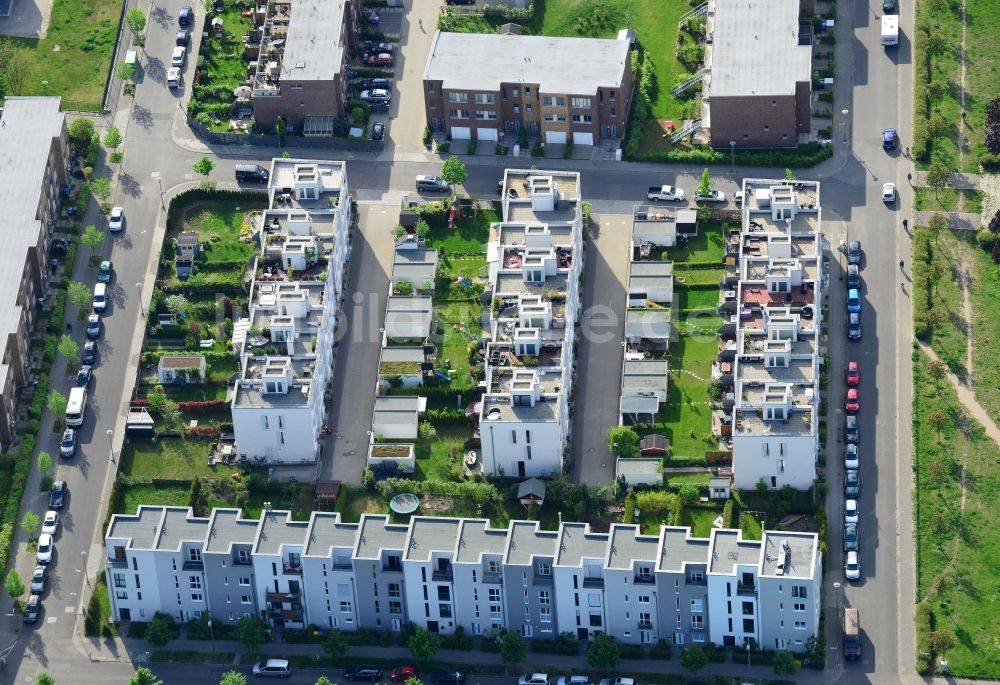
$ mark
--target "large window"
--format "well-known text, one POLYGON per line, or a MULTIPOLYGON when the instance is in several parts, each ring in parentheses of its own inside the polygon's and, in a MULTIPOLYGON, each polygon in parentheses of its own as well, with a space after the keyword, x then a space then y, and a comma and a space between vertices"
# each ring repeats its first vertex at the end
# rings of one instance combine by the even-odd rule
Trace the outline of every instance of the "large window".
POLYGON ((475 104, 495 104, 496 99, 494 94, 490 93, 477 93, 475 96, 475 104))
POLYGON ((448 103, 468 103, 468 94, 463 92, 448 92, 448 103))
POLYGON ((591 98, 588 97, 584 98, 575 98, 577 97, 571 99, 571 108, 591 108, 591 98))
POLYGON ((304 117, 302 128, 302 132, 304 136, 329 136, 334 134, 336 118, 332 116, 325 116, 311 115, 304 117))

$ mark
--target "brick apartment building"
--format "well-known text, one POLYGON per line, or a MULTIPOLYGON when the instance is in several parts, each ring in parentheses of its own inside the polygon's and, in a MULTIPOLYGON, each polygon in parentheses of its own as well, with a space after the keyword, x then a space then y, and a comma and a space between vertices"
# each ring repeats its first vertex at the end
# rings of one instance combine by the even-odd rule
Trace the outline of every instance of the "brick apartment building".
POLYGON ((65 116, 58 97, 8 97, 0 111, 0 205, 5 209, 4 246, 0 258, 0 445, 5 447, 11 443, 16 429, 16 402, 22 388, 31 382, 29 351, 28 347, 39 299, 43 297, 48 284, 47 253, 50 240, 50 228, 58 214, 60 189, 67 183, 68 143, 65 116))
POLYGON ((347 87, 347 67, 351 50, 356 46, 357 22, 361 11, 360 0, 291 0, 268 4, 268 13, 257 33, 260 39, 258 48, 247 48, 251 58, 256 56, 259 61, 256 73, 252 76, 252 104, 257 125, 264 130, 270 130, 279 116, 284 118, 289 130, 308 135, 331 135, 334 129, 334 119, 346 117, 347 87))
POLYGON ((592 146, 602 139, 619 139, 623 137, 632 96, 631 41, 624 30, 618 39, 567 38, 505 34, 436 33, 424 72, 424 93, 427 124, 432 131, 445 133, 456 139, 499 140, 502 135, 517 136, 522 129, 535 139, 554 144, 571 142, 592 146))
POLYGON ((800 26, 800 18, 814 14, 814 0, 755 0, 749 5, 743 0, 714 0, 714 10, 708 14, 708 30, 712 40, 706 45, 705 63, 706 67, 702 127, 708 132, 712 148, 729 150, 733 141, 736 148, 760 148, 793 147, 799 143, 799 136, 810 133, 812 26, 800 26))

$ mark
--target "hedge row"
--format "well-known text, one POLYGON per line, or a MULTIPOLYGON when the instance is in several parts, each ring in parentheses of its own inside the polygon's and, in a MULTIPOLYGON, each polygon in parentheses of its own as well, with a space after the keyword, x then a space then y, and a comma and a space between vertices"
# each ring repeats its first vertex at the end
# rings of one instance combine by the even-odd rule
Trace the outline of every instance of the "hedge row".
POLYGON ((34 436, 26 436, 18 447, 15 454, 8 497, 3 510, 0 526, 0 567, 5 567, 10 557, 13 535, 19 512, 21 501, 29 473, 36 441, 34 436))
POLYGON ((388 478, 377 483, 377 488, 382 497, 388 499, 398 494, 406 492, 428 495, 446 495, 468 497, 478 503, 500 503, 503 497, 499 490, 490 483, 467 481, 458 482, 435 480, 424 480, 420 481, 403 478, 388 478))
MULTIPOLYGON (((744 151, 735 153, 735 161, 736 165, 770 167, 801 168, 812 167, 832 157, 834 146, 815 143, 805 143, 792 150, 778 150, 744 151)), ((631 161, 640 161, 662 163, 722 164, 729 161, 729 155, 721 151, 714 150, 706 146, 687 149, 678 149, 662 152, 653 152, 637 153, 633 156, 625 156, 631 161)))
POLYGON ((229 403, 224 400, 212 400, 208 401, 182 401, 177 403, 177 407, 180 411, 196 413, 199 412, 213 412, 224 411, 229 407, 229 403))
POLYGON ((927 28, 924 24, 923 14, 917 12, 917 26, 914 37, 914 53, 917 57, 914 61, 914 103, 912 149, 912 154, 915 159, 922 161, 927 161, 930 155, 928 124, 930 117, 930 100, 928 90, 928 86, 931 80, 930 55, 926 45, 927 39, 927 28))

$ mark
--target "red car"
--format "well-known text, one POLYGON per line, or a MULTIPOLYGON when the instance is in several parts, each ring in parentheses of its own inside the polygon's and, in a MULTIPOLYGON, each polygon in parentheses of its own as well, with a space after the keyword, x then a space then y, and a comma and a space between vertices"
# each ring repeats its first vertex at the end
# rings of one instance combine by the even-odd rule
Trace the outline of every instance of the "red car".
POLYGON ((405 665, 407 666, 400 666, 393 668, 390 672, 390 680, 394 682, 404 682, 410 678, 416 677, 414 666, 405 665))
POLYGON ((847 390, 845 408, 848 413, 854 413, 858 412, 860 407, 859 398, 859 393, 857 388, 851 388, 847 390))
POLYGON ((393 63, 393 59, 391 54, 387 53, 379 53, 369 56, 367 61, 369 66, 377 67, 382 66, 392 67, 393 63))
POLYGON ((848 362, 848 364, 845 376, 846 384, 849 386, 857 386, 860 382, 860 367, 859 363, 855 361, 848 362))

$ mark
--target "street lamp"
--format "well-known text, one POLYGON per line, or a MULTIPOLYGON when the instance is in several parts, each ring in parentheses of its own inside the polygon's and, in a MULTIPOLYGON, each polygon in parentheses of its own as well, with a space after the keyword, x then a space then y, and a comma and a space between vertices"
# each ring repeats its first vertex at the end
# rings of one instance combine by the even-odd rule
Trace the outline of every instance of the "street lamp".
POLYGON ((142 302, 142 283, 137 281, 136 286, 138 294, 138 300, 140 308, 140 312, 143 317, 145 317, 145 314, 142 302))
POLYGON ((159 191, 161 202, 161 209, 165 208, 164 196, 164 192, 162 182, 162 177, 157 176, 157 179, 159 187, 159 191))
POLYGON ((83 571, 88 587, 92 587, 89 578, 89 573, 87 567, 87 554, 86 550, 82 550, 81 554, 83 562, 83 571))
POLYGON ((837 617, 839 618, 841 611, 841 584, 839 581, 833 583, 837 599, 837 617))
POLYGON ((844 126, 844 143, 848 142, 849 136, 849 120, 848 116, 849 114, 849 110, 845 108, 841 112, 844 118, 842 125, 844 126))
POLYGON ((736 140, 730 140, 729 143, 731 150, 731 173, 735 174, 735 152, 736 140))
POLYGON ((113 440, 113 429, 106 429, 106 435, 108 436, 109 444, 109 458, 110 462, 115 463, 114 457, 113 440))
POLYGON ((749 640, 746 640, 745 645, 747 655, 748 675, 749 679, 751 672, 751 667, 750 656, 751 646, 749 640))

